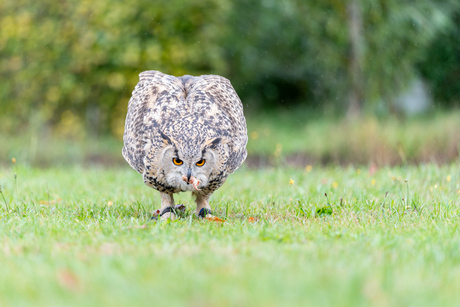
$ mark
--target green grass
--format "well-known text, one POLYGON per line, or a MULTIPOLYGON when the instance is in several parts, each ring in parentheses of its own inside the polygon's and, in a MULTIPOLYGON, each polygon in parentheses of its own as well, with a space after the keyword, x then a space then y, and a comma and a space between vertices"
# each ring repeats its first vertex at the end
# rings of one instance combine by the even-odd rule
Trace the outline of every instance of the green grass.
POLYGON ((279 112, 271 114, 263 114, 250 117, 248 121, 248 132, 250 139, 248 145, 249 155, 276 156, 282 155, 289 156, 297 154, 306 155, 311 161, 326 164, 363 164, 374 163, 380 165, 396 165, 424 163, 449 163, 458 161, 460 149, 460 135, 457 128, 460 121, 460 113, 457 109, 447 113, 440 112, 402 119, 391 117, 379 119, 375 117, 366 117, 355 120, 349 120, 342 118, 325 117, 307 110, 299 110, 279 112))
MULTIPOLYGON (((247 119, 249 139, 248 146, 248 164, 257 165, 258 158, 263 160, 261 164, 298 166, 316 163, 327 165, 368 164, 373 163, 380 166, 389 165, 400 165, 424 163, 450 163, 459 161, 460 143, 460 135, 457 130, 460 119, 460 109, 404 119, 366 117, 353 121, 340 118, 326 117, 307 109, 294 109, 262 114, 248 114, 247 119)), ((17 133, 10 135, 0 133, 0 166, 14 157, 23 163, 39 167, 60 166, 66 167, 69 163, 89 166, 97 164, 110 165, 126 165, 121 155, 122 136, 114 137, 105 136, 95 137, 91 132, 85 133, 74 127, 75 136, 60 130, 45 133, 39 129, 17 133)))
POLYGON ((312 171, 287 169, 238 170, 213 197, 212 206, 216 215, 226 220, 223 224, 197 219, 192 215, 193 201, 189 194, 180 194, 175 202, 188 204, 188 211, 184 217, 173 222, 150 221, 150 213, 159 207, 159 193, 143 185, 140 175, 128 167, 114 169, 73 167, 48 169, 27 168, 19 165, 0 169, 0 180, 9 212, 0 194, 0 305, 70 306, 153 306, 306 306, 330 305, 339 306, 452 306, 460 304, 460 233, 459 229, 460 203, 460 168, 458 164, 447 166, 424 165, 419 167, 381 168, 371 175, 367 169, 313 167, 312 171))

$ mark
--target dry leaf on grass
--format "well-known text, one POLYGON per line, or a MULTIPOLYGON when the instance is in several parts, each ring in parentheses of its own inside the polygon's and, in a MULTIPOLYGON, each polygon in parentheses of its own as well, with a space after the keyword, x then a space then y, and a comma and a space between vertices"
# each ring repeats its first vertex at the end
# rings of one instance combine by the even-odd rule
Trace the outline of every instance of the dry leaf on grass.
POLYGON ((206 217, 205 219, 212 222, 217 222, 222 223, 226 221, 217 217, 213 216, 214 217, 206 217))
POLYGON ((248 220, 249 224, 250 223, 256 222, 256 218, 252 217, 249 217, 248 220))
POLYGON ((39 204, 46 204, 46 205, 59 203, 60 202, 62 201, 62 198, 60 198, 56 200, 46 201, 39 201, 39 204))

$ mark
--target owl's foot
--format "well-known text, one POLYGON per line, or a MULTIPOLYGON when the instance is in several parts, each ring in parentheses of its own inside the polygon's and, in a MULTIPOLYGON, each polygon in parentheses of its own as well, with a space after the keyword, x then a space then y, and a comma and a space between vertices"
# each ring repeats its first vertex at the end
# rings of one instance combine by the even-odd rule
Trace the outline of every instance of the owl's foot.
POLYGON ((181 204, 179 204, 173 207, 165 207, 162 212, 160 209, 155 210, 151 219, 154 220, 158 220, 159 215, 161 219, 161 220, 165 220, 169 218, 173 221, 176 217, 176 215, 181 216, 182 216, 186 209, 185 205, 181 204))
POLYGON ((182 210, 181 211, 185 210, 185 206, 181 204, 174 207, 167 207, 162 211, 158 209, 153 213, 152 220, 158 220, 158 216, 159 216, 161 220, 167 220, 168 218, 172 220, 174 220, 176 217, 176 213, 178 213, 178 210, 182 210))
POLYGON ((176 219, 176 215, 175 214, 171 212, 166 212, 168 213, 163 214, 160 219, 160 220, 165 221, 169 219, 171 220, 171 221, 176 219))
POLYGON ((174 220, 176 218, 175 209, 172 207, 168 207, 164 209, 160 215, 160 219, 163 221, 167 220, 168 218, 172 220, 174 220))
POLYGON ((181 206, 185 208, 183 205, 174 206, 174 201, 173 194, 171 193, 160 193, 161 199, 161 209, 156 211, 157 212, 158 212, 157 216, 159 215, 161 220, 165 220, 169 219, 174 220, 179 210, 177 209, 181 206))
POLYGON ((208 218, 213 217, 211 209, 207 208, 201 208, 201 210, 197 213, 198 217, 204 218, 208 218))

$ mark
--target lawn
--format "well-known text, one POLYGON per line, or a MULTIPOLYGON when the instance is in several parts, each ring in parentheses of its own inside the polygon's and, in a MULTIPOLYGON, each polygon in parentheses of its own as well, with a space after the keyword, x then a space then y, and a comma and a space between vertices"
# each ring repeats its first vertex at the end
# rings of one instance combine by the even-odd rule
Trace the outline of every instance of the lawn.
MULTIPOLYGON (((308 164, 337 165, 357 164, 362 165, 373 163, 380 166, 428 163, 446 164, 458 161, 460 149, 460 135, 458 127, 460 122, 460 110, 452 110, 448 112, 437 111, 430 114, 404 118, 386 117, 382 118, 366 117, 356 120, 350 120, 323 115, 308 109, 293 109, 274 112, 247 114, 247 121, 249 138, 248 147, 248 159, 246 164, 252 167, 279 166, 304 167, 308 164)), ((122 141, 122 134, 114 135, 97 135, 72 128, 73 134, 59 130, 54 131, 37 129, 23 130, 11 134, 1 133, 0 121, 0 167, 5 165, 14 157, 26 164, 44 167, 66 166, 73 164, 90 166, 103 164, 107 166, 126 165, 121 155, 122 141)))
POLYGON ((0 183, 2 187, 0 198, 0 305, 68 306, 165 306, 313 306, 324 305, 347 306, 451 306, 460 304, 460 232, 458 228, 460 212, 460 168, 458 164, 409 166, 394 168, 319 167, 315 165, 302 169, 270 168, 254 170, 244 167, 236 172, 211 199, 214 213, 226 222, 220 223, 197 219, 192 215, 193 201, 189 194, 179 194, 175 203, 186 203, 188 210, 182 218, 172 222, 150 221, 151 212, 159 207, 159 193, 143 185, 141 176, 128 167, 97 168, 76 167, 39 169, 26 167, 18 160, 16 164, 0 168, 0 183))

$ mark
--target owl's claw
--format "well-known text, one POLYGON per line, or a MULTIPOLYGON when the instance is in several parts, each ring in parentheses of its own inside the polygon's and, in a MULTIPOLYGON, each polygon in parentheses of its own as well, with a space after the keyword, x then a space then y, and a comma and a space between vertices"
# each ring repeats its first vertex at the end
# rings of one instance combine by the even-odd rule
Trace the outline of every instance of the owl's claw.
MULTIPOLYGON (((166 220, 169 218, 170 220, 174 220, 176 217, 177 210, 182 210, 182 208, 183 206, 185 210, 185 206, 181 205, 179 205, 174 207, 168 207, 164 208, 160 215, 159 215, 161 220, 166 220)), ((159 209, 158 211, 160 211, 159 209)))
POLYGON ((202 218, 211 217, 213 217, 211 209, 205 208, 201 208, 199 212, 198 211, 198 216, 202 218))
POLYGON ((176 219, 176 215, 175 214, 171 212, 168 212, 166 213, 162 215, 161 215, 160 219, 161 221, 165 221, 169 219, 172 221, 176 219))

